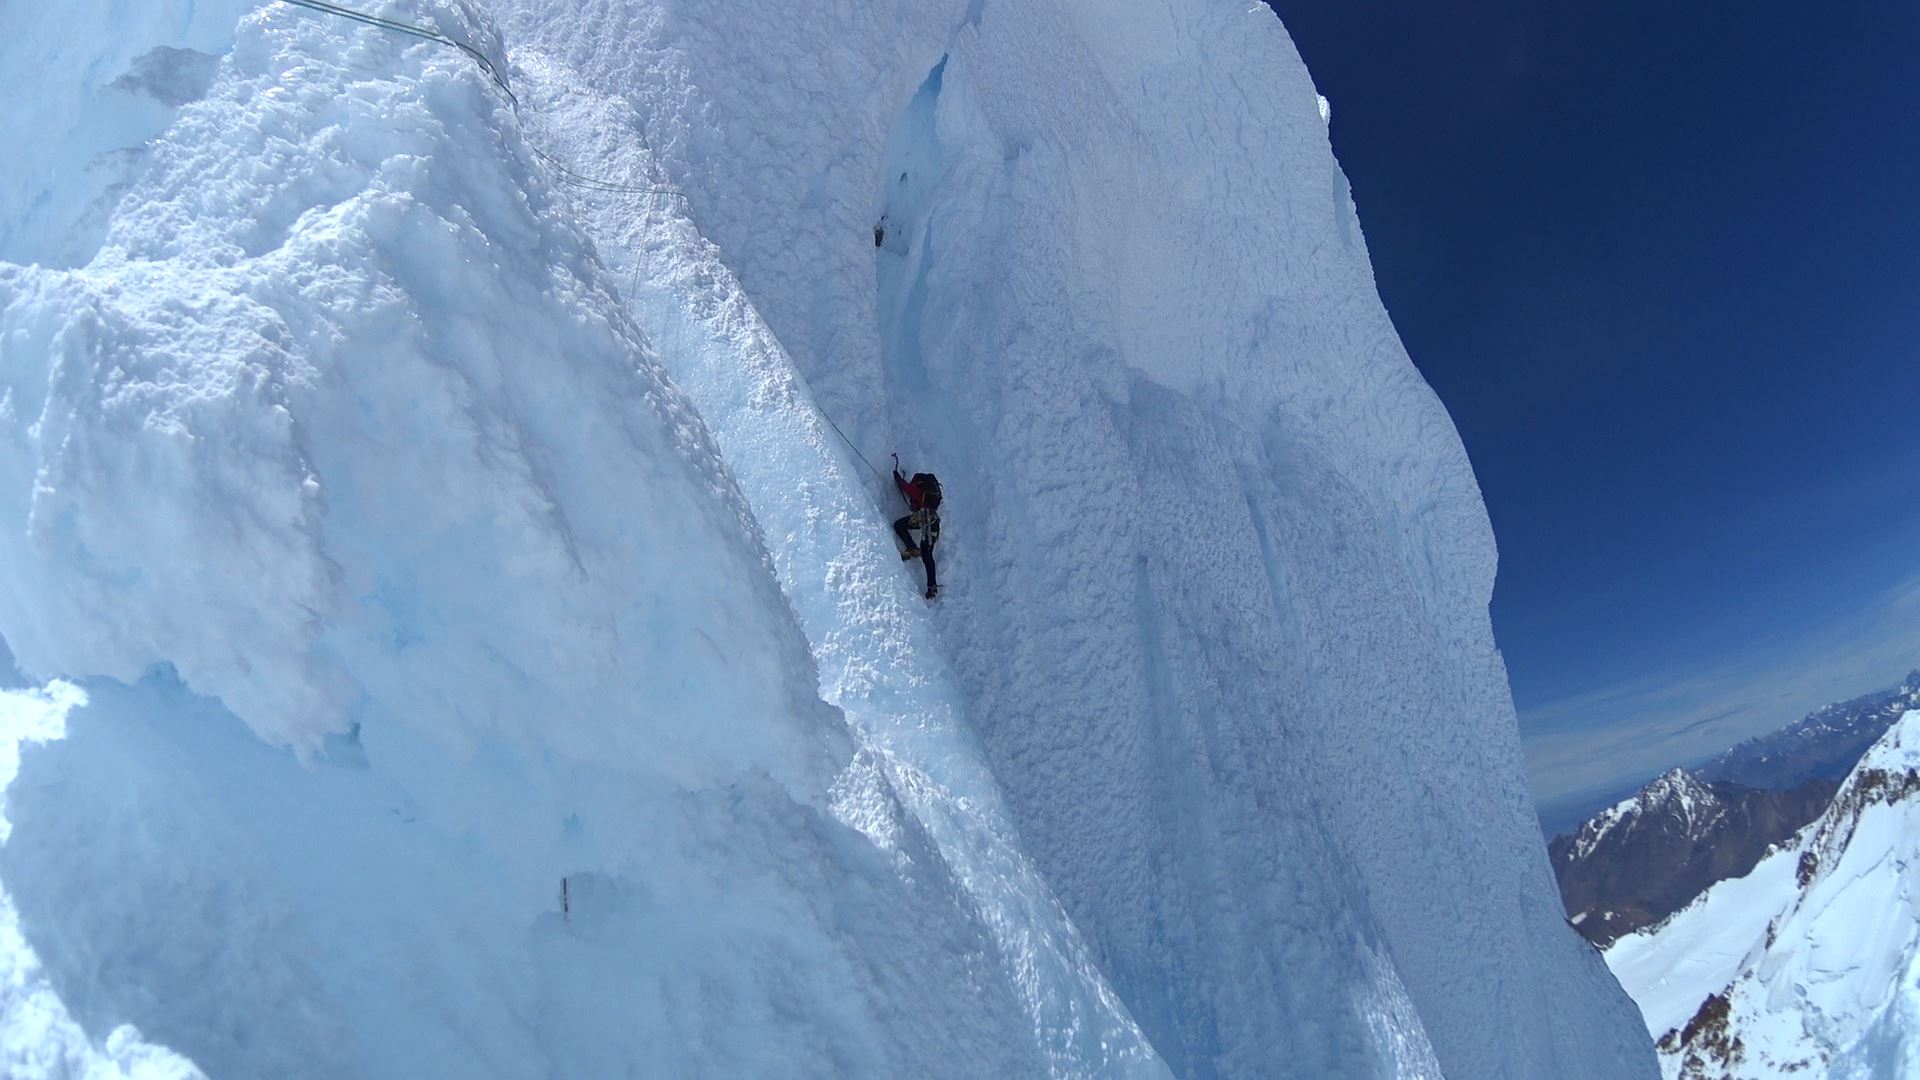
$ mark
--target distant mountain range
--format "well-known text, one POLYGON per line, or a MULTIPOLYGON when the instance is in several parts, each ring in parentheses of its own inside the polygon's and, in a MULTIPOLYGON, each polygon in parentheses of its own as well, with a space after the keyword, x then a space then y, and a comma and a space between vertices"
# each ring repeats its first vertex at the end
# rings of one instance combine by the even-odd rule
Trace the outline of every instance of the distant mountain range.
POLYGON ((1606 953, 1606 961, 1638 1004, 1662 1055, 1664 1075, 1691 1078, 1805 1075, 1854 1078, 1920 1075, 1920 710, 1914 710, 1881 735, 1854 767, 1820 816, 1770 853, 1745 876, 1717 883, 1666 921, 1620 938, 1606 953))
POLYGON ((1870 746, 1906 711, 1920 707, 1920 668, 1908 675, 1901 686, 1828 706, 1779 731, 1740 743, 1694 771, 1706 781, 1729 781, 1749 787, 1777 790, 1790 789, 1818 777, 1837 781, 1846 775, 1870 746))
POLYGON ((1685 906, 1715 882, 1746 875, 1767 854, 1825 811, 1843 777, 1907 710, 1920 709, 1920 670, 1915 670, 1898 687, 1830 705, 1777 732, 1742 743, 1694 770, 1674 769, 1550 843, 1549 852, 1570 921, 1589 940, 1603 947, 1625 934, 1657 922, 1685 906))

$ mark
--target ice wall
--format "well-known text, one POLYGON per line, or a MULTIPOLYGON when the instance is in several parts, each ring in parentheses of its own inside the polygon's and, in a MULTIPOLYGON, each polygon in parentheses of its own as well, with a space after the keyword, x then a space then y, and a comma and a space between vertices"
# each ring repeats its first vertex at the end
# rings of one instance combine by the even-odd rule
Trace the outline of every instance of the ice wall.
MULTIPOLYGON (((94 41, 85 81, 40 107, 84 132, 130 56, 191 71, 185 91, 142 89, 153 123, 126 179, 8 206, 0 276, 0 628, 24 676, 79 684, 0 700, 6 745, 26 744, 7 790, 0 943, 13 986, 0 1001, 0 1055, 11 1071, 309 1076, 916 1075, 938 1067, 995 1075, 1163 1072, 1040 880, 978 814, 931 838, 933 812, 969 808, 905 766, 881 769, 843 712, 820 701, 820 678, 755 523, 704 424, 666 376, 499 90, 459 51, 271 5, 228 24, 217 65, 166 52, 195 20, 191 4, 162 4, 118 27, 107 10, 36 22, 0 45, 0 71, 14 72, 52 38, 94 41), (103 223, 95 244, 45 257, 38 205, 103 223)), ((494 48, 472 11, 438 6, 414 14, 494 48)), ((6 190, 32 189, 16 157, 6 190)))
MULTIPOLYGON (((1561 917, 1525 789, 1510 702, 1486 617, 1494 548, 1471 472, 1448 418, 1409 364, 1375 295, 1363 245, 1304 67, 1265 8, 1212 3, 980 3, 502 4, 517 64, 563 71, 553 105, 588 94, 616 99, 568 149, 621 175, 663 175, 686 192, 686 223, 708 238, 824 408, 876 463, 892 448, 944 478, 943 597, 929 614, 1022 837, 1132 1013, 1177 1073, 1416 1072, 1440 1065, 1451 1075, 1646 1075, 1654 1062, 1631 1005, 1561 917)), ((748 482, 791 599, 861 572, 814 556, 748 482)), ((707 363, 667 356, 736 462, 789 455, 781 441, 728 435, 718 413, 753 405, 699 389, 707 363)), ((646 262, 647 233, 619 225, 633 215, 601 200, 584 211, 610 259, 646 262)), ((817 656, 852 641, 808 625, 817 656)), ((874 661, 937 669, 942 661, 882 652, 874 661)))
POLYGON ((1386 322, 1308 76, 1267 10, 1214 2, 497 3, 485 9, 395 2, 378 10, 463 36, 503 66, 519 109, 459 51, 275 6, 168 3, 0 13, 0 70, 23 91, 29 55, 74 61, 7 124, 45 137, 50 152, 0 170, 0 629, 27 677, 78 679, 87 702, 61 697, 65 736, 27 747, 9 792, 0 877, 23 937, 12 967, 67 1014, 4 1008, 9 1046, 66 1045, 75 1024, 109 1068, 186 1056, 217 1074, 608 1075, 1642 1075, 1653 1061, 1631 1006, 1557 912, 1486 613, 1494 548, 1460 443, 1386 322), (945 595, 929 609, 885 533, 893 496, 823 423, 831 415, 874 463, 891 447, 946 481, 945 595), (562 191, 529 137, 583 171, 671 194, 562 191))

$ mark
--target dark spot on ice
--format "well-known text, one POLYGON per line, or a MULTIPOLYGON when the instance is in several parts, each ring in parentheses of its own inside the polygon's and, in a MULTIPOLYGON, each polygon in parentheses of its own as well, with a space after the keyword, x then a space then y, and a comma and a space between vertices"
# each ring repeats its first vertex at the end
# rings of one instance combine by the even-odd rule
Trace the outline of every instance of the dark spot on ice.
POLYGON ((111 87, 130 93, 149 96, 169 106, 178 107, 203 98, 211 86, 219 64, 217 56, 190 49, 159 46, 136 58, 128 71, 113 82, 111 87))

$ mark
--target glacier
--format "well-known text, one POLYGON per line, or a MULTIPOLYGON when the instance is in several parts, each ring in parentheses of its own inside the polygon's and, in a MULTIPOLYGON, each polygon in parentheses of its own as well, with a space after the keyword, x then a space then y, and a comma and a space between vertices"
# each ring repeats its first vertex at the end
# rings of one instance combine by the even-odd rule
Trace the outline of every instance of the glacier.
POLYGON ((10 766, 0 860, 0 1057, 9 1075, 1255 1075, 1652 1076, 1655 1058, 1632 1004, 1562 917, 1527 794, 1510 699, 1488 618, 1495 545, 1460 439, 1392 332, 1310 76, 1266 8, 1202 0, 710 5, 667 0, 385 4, 370 10, 463 43, 502 76, 445 44, 272 3, 164 1, 0 10, 0 74, 22 105, 0 121, 11 144, 46 147, 0 164, 0 630, 17 670, 0 696, 10 766), (924 605, 885 528, 896 503, 874 464, 891 451, 944 479, 943 598, 924 605))

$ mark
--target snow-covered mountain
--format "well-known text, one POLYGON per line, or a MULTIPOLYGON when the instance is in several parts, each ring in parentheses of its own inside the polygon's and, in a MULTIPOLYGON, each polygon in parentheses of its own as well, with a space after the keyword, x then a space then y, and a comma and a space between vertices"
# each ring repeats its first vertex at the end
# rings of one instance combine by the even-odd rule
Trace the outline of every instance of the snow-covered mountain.
POLYGON ((1657 922, 1687 904, 1713 883, 1748 873, 1762 856, 1785 841, 1825 809, 1839 783, 1870 746, 1906 711, 1920 706, 1920 670, 1895 687, 1827 706, 1776 732, 1747 741, 1695 769, 1673 769, 1549 843, 1550 856, 1568 916, 1585 937, 1603 948, 1623 934, 1657 922))
POLYGON ((1686 835, 1698 835, 1725 817, 1725 804, 1714 792, 1685 769, 1675 768, 1652 781, 1633 796, 1597 814, 1566 840, 1570 858, 1580 859, 1624 835, 1645 827, 1669 826, 1686 835))
POLYGON ((1650 1032, 1657 1037, 1668 1077, 1772 1076, 1830 1069, 1838 1077, 1914 1076, 1920 1067, 1920 878, 1920 711, 1909 711, 1852 769, 1826 812, 1744 877, 1722 882, 1661 925, 1623 937, 1607 953, 1608 962, 1640 1005, 1650 1032))
POLYGON ((370 12, 399 28, 251 0, 155 0, 149 4, 0 6, 0 140, 35 152, 0 157, 0 630, 26 684, 0 695, 11 776, 0 860, 0 1070, 10 1075, 538 1076, 1642 1076, 1656 1065, 1630 1001, 1561 917, 1524 779, 1510 696, 1487 616, 1496 552, 1471 470, 1451 423, 1392 333, 1309 75, 1269 10, 1213 0, 886 0, 836 5, 681 0, 391 1, 370 12), (887 451, 944 480, 943 597, 930 607, 892 544, 887 451))
POLYGON ((1914 670, 1897 687, 1829 705, 1776 732, 1745 741, 1702 765, 1697 772, 1704 780, 1733 782, 1752 787, 1787 790, 1813 779, 1837 780, 1846 775, 1859 759, 1903 714, 1920 706, 1920 669, 1914 670))
POLYGON ((1548 847, 1568 917, 1587 939, 1604 948, 1621 935, 1653 923, 1682 908, 1713 883, 1746 874, 1775 845, 1787 839, 1826 808, 1839 782, 1814 778, 1789 791, 1767 791, 1724 782, 1707 783, 1688 770, 1674 768, 1635 794, 1591 818, 1576 832, 1556 838, 1548 847))

